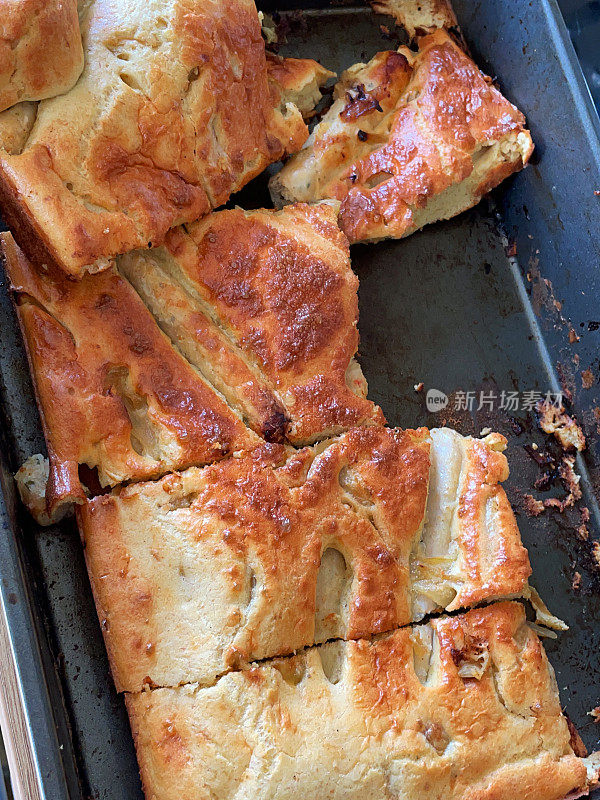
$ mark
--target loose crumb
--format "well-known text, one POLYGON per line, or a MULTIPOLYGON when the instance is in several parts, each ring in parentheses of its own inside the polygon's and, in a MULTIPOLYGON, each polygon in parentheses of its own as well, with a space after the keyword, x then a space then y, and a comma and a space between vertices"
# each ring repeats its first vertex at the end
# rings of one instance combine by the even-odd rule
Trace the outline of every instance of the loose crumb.
POLYGON ((579 500, 582 496, 580 485, 580 476, 574 471, 575 459, 573 456, 564 456, 559 469, 559 473, 562 481, 565 487, 574 500, 579 500))
POLYGON ((544 512, 545 507, 543 502, 535 498, 530 494, 524 494, 523 496, 525 511, 530 516, 536 517, 544 512))
POLYGON ((417 392, 422 392, 424 387, 424 383, 423 382, 419 382, 419 383, 414 385, 414 391, 417 392))
POLYGON ((569 343, 572 344, 579 342, 581 337, 580 337, 572 327, 570 327, 569 330, 569 343))
POLYGON ((592 717, 595 723, 600 723, 600 706, 597 706, 590 711, 589 710, 588 715, 592 717))
POLYGON ((591 545, 591 549, 596 568, 600 569, 600 541, 594 541, 591 545))
POLYGON ((540 428, 546 433, 554 435, 565 451, 575 449, 581 452, 585 447, 586 441, 583 432, 577 422, 565 412, 564 406, 557 406, 544 400, 537 403, 536 408, 539 416, 538 420, 540 428))
POLYGON ((576 571, 573 576, 572 583, 572 587, 574 591, 578 591, 580 589, 581 583, 581 574, 577 571, 576 571))
POLYGON ((580 510, 580 516, 581 522, 576 530, 578 538, 582 541, 587 541, 589 538, 589 533, 587 525, 590 519, 590 513, 588 507, 582 507, 580 510))
POLYGON ((583 389, 588 389, 592 387, 595 382, 595 377, 591 369, 587 369, 582 371, 581 375, 582 379, 582 385, 583 389))

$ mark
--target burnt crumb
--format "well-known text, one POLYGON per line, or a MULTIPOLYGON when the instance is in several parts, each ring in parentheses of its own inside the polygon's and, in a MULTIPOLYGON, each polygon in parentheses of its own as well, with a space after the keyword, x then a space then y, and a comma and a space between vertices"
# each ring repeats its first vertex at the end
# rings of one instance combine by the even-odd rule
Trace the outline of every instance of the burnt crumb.
POLYGON ((357 133, 357 136, 360 141, 363 142, 367 141, 368 137, 368 134, 364 131, 359 129, 357 133))
POLYGON ((572 403, 574 390, 575 390, 575 382, 573 374, 561 363, 559 361, 556 366, 557 371, 563 395, 563 399, 569 404, 572 403))
POLYGON ((587 541, 589 538, 588 524, 590 519, 590 513, 588 507, 582 507, 580 510, 580 525, 576 528, 577 537, 582 541, 587 541))
POLYGON ((541 491, 546 491, 550 489, 554 481, 554 477, 553 473, 549 472, 544 472, 535 480, 533 485, 536 490, 541 491))
POLYGON ((572 450, 582 451, 585 447, 586 442, 584 434, 577 422, 567 414, 563 405, 558 406, 544 400, 535 404, 538 415, 538 424, 545 433, 553 434, 563 449, 567 451, 572 450))
POLYGON ((552 454, 545 450, 540 450, 538 446, 534 444, 527 444, 523 446, 530 457, 541 467, 545 468, 556 469, 556 462, 552 454))
POLYGON ((593 560, 593 565, 596 569, 600 569, 600 541, 593 541, 591 544, 591 553, 593 560))
POLYGON ((572 588, 574 591, 578 591, 580 589, 581 585, 581 574, 577 571, 576 571, 573 576, 572 583, 572 588))
POLYGON ((530 494, 523 494, 523 504, 526 512, 528 516, 536 517, 543 513, 545 509, 544 503, 541 501, 535 498, 530 494))
POLYGON ((600 321, 588 321, 587 326, 588 331, 592 332, 597 331, 600 327, 600 321))
POLYGON ((346 92, 346 105, 340 113, 340 118, 346 122, 355 120, 362 116, 375 110, 379 112, 384 112, 377 98, 369 93, 365 89, 364 84, 357 84, 354 88, 346 92))
POLYGON ((353 174, 350 175, 349 178, 352 183, 355 183, 357 179, 357 175, 353 173, 353 174))

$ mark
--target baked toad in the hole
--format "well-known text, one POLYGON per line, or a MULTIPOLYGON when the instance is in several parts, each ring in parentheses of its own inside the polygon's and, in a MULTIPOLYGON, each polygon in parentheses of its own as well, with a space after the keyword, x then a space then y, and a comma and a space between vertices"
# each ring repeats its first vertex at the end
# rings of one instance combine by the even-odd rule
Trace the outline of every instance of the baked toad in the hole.
POLYGON ((350 241, 378 240, 389 237, 400 238, 435 220, 447 219, 478 203, 482 196, 527 162, 534 148, 522 114, 507 101, 444 30, 418 38, 418 53, 402 46, 398 51, 379 52, 368 64, 358 64, 345 71, 335 89, 335 101, 304 146, 271 180, 271 192, 276 205, 291 201, 312 202, 326 198, 340 200, 339 222, 350 241))
POLYGON ((229 210, 213 213, 204 220, 170 232, 163 247, 132 252, 118 259, 115 268, 75 281, 29 262, 8 234, 3 237, 4 256, 30 360, 50 457, 49 512, 56 517, 60 503, 84 499, 78 475, 80 464, 97 470, 101 486, 155 477, 173 469, 211 462, 264 440, 302 444, 336 434, 355 425, 384 422, 381 410, 366 398, 366 382, 354 357, 358 346, 358 282, 350 267, 347 241, 339 229, 331 206, 291 206, 280 212, 229 210))
POLYGON ((520 595, 526 591, 530 567, 509 502, 499 482, 508 476, 504 438, 494 433, 483 440, 467 439, 448 429, 404 431, 374 426, 353 429, 336 439, 297 451, 278 445, 264 445, 246 456, 125 488, 94 499, 77 509, 90 578, 117 688, 135 692, 145 686, 170 686, 185 682, 210 683, 218 675, 250 661, 283 654, 335 637, 350 638, 368 637, 423 618, 425 612, 456 609, 500 597, 520 595))
POLYGON ((146 797, 166 800, 299 800, 321 798, 332 800, 551 800, 585 794, 596 770, 580 755, 578 744, 562 712, 553 671, 536 634, 528 627, 521 604, 503 603, 366 641, 336 642, 309 649, 293 657, 268 661, 222 677, 211 687, 188 685, 126 695, 146 797))
POLYGON ((73 275, 102 270, 113 264, 115 256, 135 248, 161 244, 169 227, 197 219, 221 204, 269 164, 299 149, 309 134, 299 109, 288 99, 291 95, 307 103, 318 94, 315 85, 326 80, 329 73, 313 61, 302 61, 301 80, 280 87, 266 59, 255 0, 93 0, 83 6, 81 24, 85 57, 84 71, 70 92, 39 103, 35 118, 16 152, 0 152, 0 201, 5 219, 22 248, 36 261, 54 265, 73 275))

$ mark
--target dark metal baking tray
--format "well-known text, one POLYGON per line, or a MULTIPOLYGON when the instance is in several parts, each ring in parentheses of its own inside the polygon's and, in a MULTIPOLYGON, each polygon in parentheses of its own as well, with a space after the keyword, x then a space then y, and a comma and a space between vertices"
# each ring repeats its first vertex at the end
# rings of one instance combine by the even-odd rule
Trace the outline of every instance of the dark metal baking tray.
MULTIPOLYGON (((600 377, 600 196, 600 128, 557 6, 552 0, 525 3, 514 0, 456 0, 455 5, 465 35, 479 63, 498 80, 505 94, 526 112, 537 150, 530 166, 495 192, 494 199, 454 220, 435 225, 403 241, 353 247, 353 264, 360 278, 361 362, 368 379, 372 398, 382 405, 391 424, 409 426, 449 422, 468 433, 490 425, 508 434, 511 469, 508 491, 517 509, 539 472, 524 446, 535 440, 542 449, 547 445, 530 412, 451 412, 427 413, 424 392, 414 392, 415 383, 445 391, 558 391, 561 381, 573 392, 572 410, 585 427, 589 446, 577 463, 584 489, 583 504, 591 511, 590 536, 595 539, 600 523, 595 495, 600 455, 600 386, 582 389, 582 370, 600 377)), ((25 457, 44 448, 23 350, 10 303, 3 288, 0 294, 0 387, 3 399, 0 527, 0 600, 8 622, 43 795, 48 800, 91 797, 101 800, 133 800, 141 796, 134 753, 123 704, 114 691, 89 590, 77 532, 69 522, 44 530, 37 528, 16 501, 11 474, 25 457)), ((547 645, 565 706, 590 750, 598 747, 600 729, 586 713, 600 702, 598 653, 600 644, 598 580, 588 545, 576 539, 577 507, 563 514, 547 513, 532 520, 522 513, 518 520, 534 566, 534 582, 553 610, 570 624, 570 630, 547 645), (581 573, 581 589, 572 590, 573 572, 581 573)), ((361 8, 327 6, 292 15, 286 52, 317 57, 336 70, 395 45, 378 26, 391 23, 361 8)), ((263 178, 242 191, 236 202, 250 207, 269 202, 263 178)))

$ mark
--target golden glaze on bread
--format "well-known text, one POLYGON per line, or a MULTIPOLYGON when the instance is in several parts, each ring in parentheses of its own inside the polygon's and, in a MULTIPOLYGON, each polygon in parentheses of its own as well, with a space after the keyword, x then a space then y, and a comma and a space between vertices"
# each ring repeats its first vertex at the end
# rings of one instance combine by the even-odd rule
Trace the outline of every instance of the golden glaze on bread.
POLYGON ((169 227, 198 218, 219 205, 272 162, 300 148, 308 133, 299 110, 286 101, 269 76, 258 17, 253 0, 156 0, 140 3, 129 0, 96 0, 86 6, 82 26, 86 66, 75 87, 66 94, 40 103, 34 128, 19 154, 0 154, 0 199, 5 217, 19 243, 35 261, 53 263, 72 275, 107 268, 118 253, 162 242, 169 227))
POLYGON ((357 64, 345 72, 335 90, 336 100, 300 153, 293 157, 270 182, 274 202, 309 201, 331 198, 341 201, 339 223, 351 241, 374 240, 404 236, 432 221, 448 218, 477 203, 488 191, 525 164, 534 148, 522 114, 500 94, 447 34, 441 30, 420 39, 418 54, 406 48, 377 54, 367 65, 357 64))
POLYGON ((118 269, 134 286, 160 324, 187 359, 211 381, 256 432, 270 441, 289 441, 302 444, 336 434, 359 423, 384 422, 381 410, 366 399, 366 383, 354 358, 358 347, 358 281, 350 267, 348 242, 337 226, 335 210, 323 204, 318 206, 292 205, 281 212, 230 210, 213 213, 200 222, 170 230, 163 248, 134 252, 119 259, 118 269))
POLYGON ((214 461, 238 450, 253 446, 259 440, 169 342, 129 283, 113 270, 75 282, 34 268, 19 250, 9 234, 1 236, 5 264, 17 302, 17 308, 32 371, 50 459, 50 478, 47 491, 49 516, 53 516, 58 506, 67 501, 81 502, 85 497, 78 475, 80 465, 96 468, 102 486, 157 476, 170 469, 214 461))
POLYGON ((170 231, 164 247, 130 253, 118 259, 117 268, 73 282, 60 272, 33 267, 8 234, 3 240, 6 266, 16 299, 34 377, 50 455, 49 516, 54 518, 59 504, 83 498, 77 474, 80 463, 97 468, 102 486, 154 477, 172 469, 208 463, 259 441, 242 421, 267 440, 303 443, 335 434, 358 424, 383 423, 382 410, 366 399, 366 383, 354 358, 358 345, 357 279, 350 268, 347 241, 337 226, 334 211, 326 205, 312 207, 301 205, 280 212, 231 210, 210 214, 204 221, 170 231))
POLYGON ((58 95, 70 89, 76 82, 83 68, 83 55, 76 0, 0 0, 0 112, 22 101, 40 100, 58 95))
POLYGON ((527 625, 522 605, 504 603, 451 618, 435 620, 414 630, 404 629, 371 642, 329 643, 290 658, 275 660, 224 676, 213 687, 183 686, 173 689, 159 689, 126 696, 147 800, 314 800, 540 800, 556 800, 587 786, 586 763, 574 753, 566 720, 562 714, 554 676, 538 638, 527 625))
POLYGON ((403 431, 371 426, 355 429, 332 441, 298 451, 268 444, 244 457, 123 489, 87 502, 78 512, 90 578, 117 688, 138 691, 143 685, 166 686, 193 681, 211 683, 217 675, 249 661, 282 654, 335 637, 352 638, 367 637, 419 619, 426 611, 457 607, 524 591, 530 571, 529 562, 504 491, 496 483, 507 476, 506 458, 492 448, 502 446, 502 437, 480 440, 465 439, 448 431, 403 431), (439 443, 440 436, 457 436, 458 456, 439 443), (427 585, 434 577, 438 594, 427 585))

